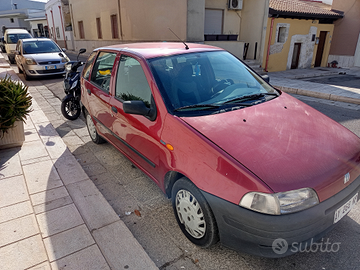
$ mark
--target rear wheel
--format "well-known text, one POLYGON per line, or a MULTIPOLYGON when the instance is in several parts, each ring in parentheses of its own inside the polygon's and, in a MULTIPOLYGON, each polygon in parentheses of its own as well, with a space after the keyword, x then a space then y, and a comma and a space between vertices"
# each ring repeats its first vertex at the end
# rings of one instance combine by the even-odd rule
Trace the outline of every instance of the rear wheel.
POLYGON ((210 207, 206 200, 199 190, 191 181, 184 177, 176 181, 172 189, 172 204, 176 219, 182 231, 191 242, 204 248, 207 248, 219 241, 217 224, 210 207))
POLYGON ((73 98, 75 97, 67 96, 62 100, 61 107, 61 111, 64 117, 69 120, 74 120, 78 118, 80 116, 81 110, 80 104, 73 98))
POLYGON ((105 142, 105 140, 97 133, 95 125, 90 114, 87 111, 85 112, 86 116, 86 122, 89 134, 93 142, 97 144, 100 144, 105 142))
POLYGON ((15 64, 15 58, 13 57, 9 57, 9 60, 11 64, 15 64))

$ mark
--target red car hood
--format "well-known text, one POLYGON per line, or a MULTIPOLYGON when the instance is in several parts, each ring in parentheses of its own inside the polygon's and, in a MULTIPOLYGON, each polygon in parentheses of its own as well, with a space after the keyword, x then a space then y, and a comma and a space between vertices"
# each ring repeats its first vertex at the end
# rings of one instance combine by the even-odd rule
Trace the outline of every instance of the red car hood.
POLYGON ((306 187, 314 188, 318 194, 320 201, 324 200, 338 192, 357 177, 360 173, 360 139, 344 127, 319 112, 287 94, 283 93, 278 98, 250 107, 229 112, 197 117, 182 117, 183 120, 245 166, 261 179, 275 192, 281 192, 306 187), (344 176, 348 171, 351 175, 351 181, 345 185, 343 180, 344 176))

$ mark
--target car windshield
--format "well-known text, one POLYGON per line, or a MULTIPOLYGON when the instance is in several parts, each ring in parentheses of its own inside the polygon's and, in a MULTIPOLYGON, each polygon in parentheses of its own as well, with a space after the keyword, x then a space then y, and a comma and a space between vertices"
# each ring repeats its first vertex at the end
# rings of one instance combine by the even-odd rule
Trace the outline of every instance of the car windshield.
POLYGON ((31 41, 23 42, 23 54, 33 54, 50 53, 54 53, 61 52, 60 48, 53 42, 52 41, 44 40, 42 41, 31 41))
POLYGON ((21 39, 32 38, 32 36, 30 34, 26 33, 22 33, 20 34, 9 34, 8 33, 6 42, 9 44, 16 44, 20 38, 21 39))
POLYGON ((213 51, 211 52, 191 53, 151 59, 149 61, 150 65, 159 88, 170 111, 175 112, 188 112, 201 111, 201 114, 216 113, 234 109, 234 107, 241 108, 251 106, 274 98, 280 94, 254 72, 235 57, 226 51, 213 51))

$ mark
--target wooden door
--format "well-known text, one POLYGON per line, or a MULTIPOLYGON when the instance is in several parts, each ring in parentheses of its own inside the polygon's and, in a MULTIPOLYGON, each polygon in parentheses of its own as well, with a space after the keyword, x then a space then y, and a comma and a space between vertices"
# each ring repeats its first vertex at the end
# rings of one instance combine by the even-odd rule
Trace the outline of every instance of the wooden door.
POLYGON ((291 69, 294 69, 298 68, 300 52, 301 50, 301 43, 295 43, 294 46, 293 57, 292 55, 291 69))
POLYGON ((318 46, 315 61, 315 65, 313 66, 317 67, 321 66, 322 59, 323 57, 324 47, 326 39, 327 32, 325 31, 321 31, 320 34, 318 46))

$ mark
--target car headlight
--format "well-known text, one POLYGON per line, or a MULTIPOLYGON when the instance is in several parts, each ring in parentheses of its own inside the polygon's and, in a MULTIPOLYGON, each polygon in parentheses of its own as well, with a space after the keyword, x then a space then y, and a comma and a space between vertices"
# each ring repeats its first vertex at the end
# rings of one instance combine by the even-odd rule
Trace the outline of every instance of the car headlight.
POLYGON ((240 202, 240 206, 259 212, 272 215, 276 215, 287 214, 297 212, 306 209, 315 205, 319 203, 318 197, 316 193, 313 189, 309 188, 301 188, 303 189, 294 190, 286 192, 282 192, 271 194, 256 192, 250 192, 244 195, 240 202))
POLYGON ((64 63, 68 62, 71 60, 67 57, 63 57, 62 59, 61 57, 61 62, 64 63))
POLYGON ((29 65, 37 65, 36 61, 34 59, 30 58, 26 58, 26 64, 29 65))

